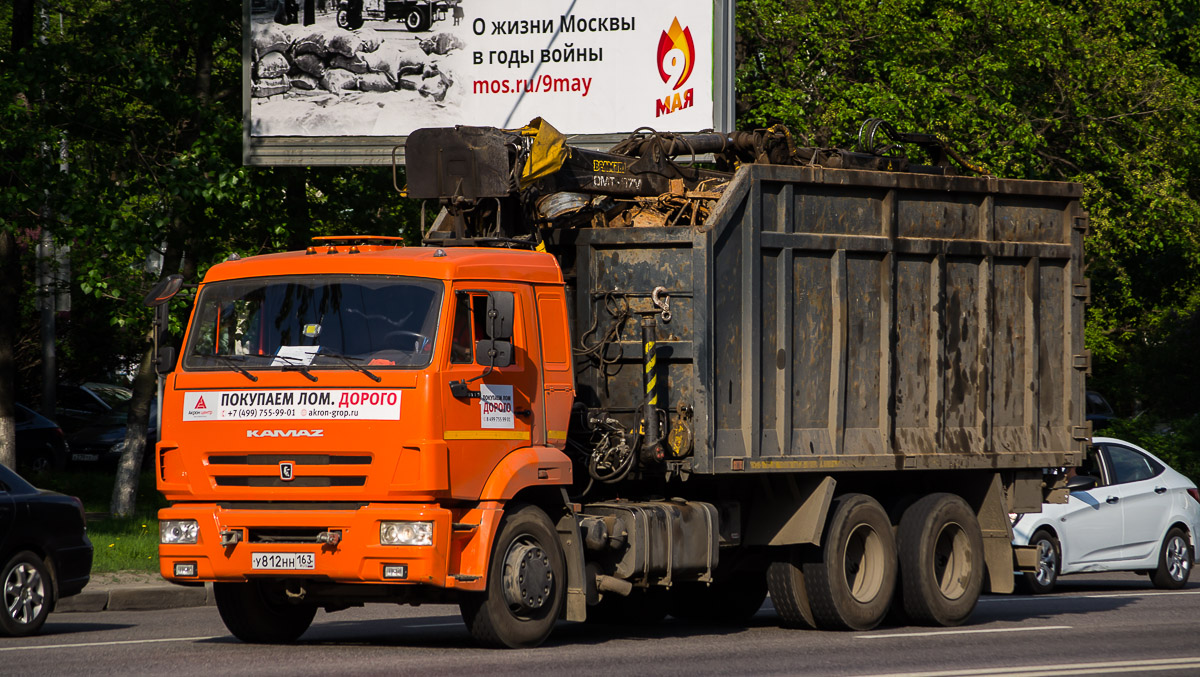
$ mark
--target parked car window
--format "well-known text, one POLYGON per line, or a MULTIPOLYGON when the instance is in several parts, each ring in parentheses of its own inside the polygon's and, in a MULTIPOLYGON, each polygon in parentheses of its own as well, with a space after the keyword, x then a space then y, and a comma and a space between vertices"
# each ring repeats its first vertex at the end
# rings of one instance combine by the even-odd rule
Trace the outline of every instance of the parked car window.
POLYGON ((1139 481, 1151 478, 1162 472, 1163 466, 1130 448, 1111 445, 1107 445, 1108 458, 1113 472, 1114 484, 1120 484, 1139 481))
POLYGON ((1102 468, 1101 449, 1099 446, 1092 446, 1088 451, 1081 465, 1076 468, 1075 474, 1095 477, 1097 480, 1097 486, 1104 486, 1106 483, 1102 468))

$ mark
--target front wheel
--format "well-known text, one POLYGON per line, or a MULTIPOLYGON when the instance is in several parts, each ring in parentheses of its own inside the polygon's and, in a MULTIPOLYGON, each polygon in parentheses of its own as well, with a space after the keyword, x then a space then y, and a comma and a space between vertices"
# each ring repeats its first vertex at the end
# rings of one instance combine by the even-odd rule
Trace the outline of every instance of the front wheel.
POLYGON ((3 607, 0 611, 0 630, 11 636, 26 636, 38 632, 44 624, 52 608, 51 589, 51 576, 44 562, 32 552, 22 551, 13 556, 5 565, 0 575, 3 607))
POLYGON ((1037 531, 1031 539, 1029 545, 1037 547, 1038 561, 1037 571, 1023 573, 1026 584, 1032 593, 1037 594, 1049 593, 1054 587, 1061 569, 1061 551, 1058 539, 1046 531, 1037 531))
POLYGON ((499 533, 494 541, 486 588, 483 593, 471 596, 460 603, 460 610, 464 621, 473 636, 483 645, 500 648, 530 648, 538 646, 548 637, 560 615, 565 601, 566 583, 564 556, 555 529, 548 516, 538 507, 526 506, 505 515, 499 533))
POLYGON ((309 628, 315 616, 316 607, 310 604, 296 604, 288 602, 282 588, 263 581, 252 581, 244 583, 214 583, 213 590, 220 616, 231 633, 243 642, 267 644, 284 644, 294 642, 309 628))
POLYGON ((1178 589, 1184 587, 1188 580, 1194 557, 1192 548, 1185 533, 1180 528, 1172 528, 1167 534, 1161 547, 1158 566, 1151 575, 1151 579, 1154 586, 1161 589, 1178 589))

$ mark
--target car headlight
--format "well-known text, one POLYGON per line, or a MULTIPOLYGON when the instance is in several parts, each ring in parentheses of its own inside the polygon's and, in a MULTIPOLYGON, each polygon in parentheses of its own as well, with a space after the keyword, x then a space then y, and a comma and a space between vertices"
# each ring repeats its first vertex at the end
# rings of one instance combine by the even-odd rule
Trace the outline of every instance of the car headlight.
POLYGON ((383 521, 380 525, 380 544, 387 545, 427 546, 432 545, 433 522, 383 521))
POLYGON ((1020 521, 1023 516, 1023 513, 1009 513, 1008 516, 1010 520, 1012 526, 1014 526, 1020 521))
POLYGON ((198 524, 196 520, 162 520, 160 524, 160 544, 196 544, 198 539, 198 524))

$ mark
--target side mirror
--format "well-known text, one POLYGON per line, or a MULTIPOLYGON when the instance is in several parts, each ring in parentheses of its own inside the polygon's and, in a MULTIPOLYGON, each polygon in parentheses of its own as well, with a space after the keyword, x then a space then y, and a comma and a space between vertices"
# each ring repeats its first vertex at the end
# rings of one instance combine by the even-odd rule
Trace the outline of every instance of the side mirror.
POLYGON ((175 352, 173 348, 163 345, 167 337, 169 326, 169 302, 179 291, 183 284, 183 276, 178 274, 172 274, 160 280, 144 298, 144 305, 155 309, 154 328, 154 346, 156 352, 155 369, 161 377, 173 370, 175 362, 175 352))
POLYGON ((1096 477, 1088 475, 1077 475, 1067 480, 1067 488, 1070 492, 1091 490, 1096 487, 1099 481, 1096 477))
POLYGON ((175 351, 174 347, 168 346, 159 348, 155 362, 155 368, 157 373, 161 376, 165 376, 173 370, 175 365, 175 351))
POLYGON ((494 340, 511 341, 512 337, 515 311, 515 301, 513 292, 489 292, 487 299, 487 313, 486 330, 489 337, 494 340))
POLYGON ((513 362, 513 350, 511 341, 491 339, 476 341, 476 354, 478 362, 485 366, 497 368, 509 367, 513 362))

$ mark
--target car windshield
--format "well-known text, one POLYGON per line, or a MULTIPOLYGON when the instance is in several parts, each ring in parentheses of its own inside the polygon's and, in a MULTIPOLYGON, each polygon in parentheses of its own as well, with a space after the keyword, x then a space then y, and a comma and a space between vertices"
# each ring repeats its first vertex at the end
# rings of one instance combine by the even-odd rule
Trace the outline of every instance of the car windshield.
POLYGON ((441 282, 400 276, 316 276, 260 278, 206 284, 197 301, 197 310, 183 361, 185 369, 202 370, 297 369, 410 368, 427 366, 431 360, 442 295, 441 282))

